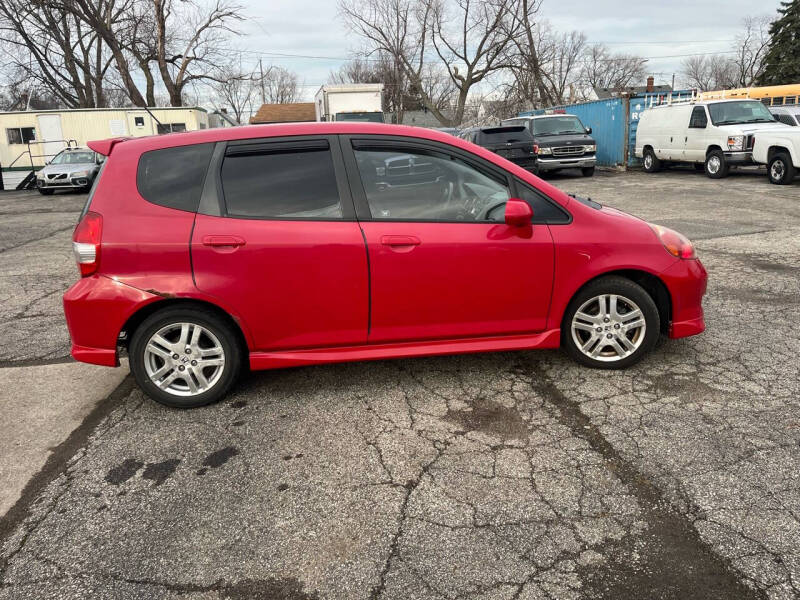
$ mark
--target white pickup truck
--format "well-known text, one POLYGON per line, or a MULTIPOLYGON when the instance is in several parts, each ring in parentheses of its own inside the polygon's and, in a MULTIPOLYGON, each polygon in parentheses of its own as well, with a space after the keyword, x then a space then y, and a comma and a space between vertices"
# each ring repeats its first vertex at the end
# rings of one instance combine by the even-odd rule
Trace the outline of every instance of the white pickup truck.
POLYGON ((767 174, 771 183, 782 185, 791 183, 795 176, 800 173, 800 127, 788 127, 756 133, 753 146, 752 157, 754 162, 767 165, 767 174))

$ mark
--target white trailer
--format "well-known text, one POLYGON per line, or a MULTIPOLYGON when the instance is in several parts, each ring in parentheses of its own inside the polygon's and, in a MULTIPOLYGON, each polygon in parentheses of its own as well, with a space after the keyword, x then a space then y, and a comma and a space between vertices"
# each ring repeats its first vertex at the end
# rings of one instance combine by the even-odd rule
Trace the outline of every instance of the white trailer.
POLYGON ((338 121, 385 122, 382 106, 383 84, 346 84, 342 85, 323 85, 315 95, 315 106, 316 120, 329 122, 338 121))

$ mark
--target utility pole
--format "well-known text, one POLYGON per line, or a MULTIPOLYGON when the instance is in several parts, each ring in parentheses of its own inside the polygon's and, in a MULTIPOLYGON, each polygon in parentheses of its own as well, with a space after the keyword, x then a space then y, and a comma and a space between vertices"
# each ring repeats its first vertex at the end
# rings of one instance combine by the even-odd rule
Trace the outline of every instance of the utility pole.
POLYGON ((672 76, 672 82, 671 87, 673 92, 675 88, 675 73, 673 73, 672 76))
POLYGON ((261 97, 262 101, 262 105, 267 103, 266 102, 264 78, 264 74, 262 62, 262 59, 259 59, 260 79, 261 97))

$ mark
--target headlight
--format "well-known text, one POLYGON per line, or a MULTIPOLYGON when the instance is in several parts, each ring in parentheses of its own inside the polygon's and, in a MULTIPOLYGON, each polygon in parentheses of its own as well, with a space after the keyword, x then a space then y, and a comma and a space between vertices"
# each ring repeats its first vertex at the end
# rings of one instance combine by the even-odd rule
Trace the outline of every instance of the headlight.
POLYGON ((539 147, 539 155, 552 155, 552 148, 548 147, 539 147))
POLYGON ((690 240, 683 235, 671 229, 653 224, 649 224, 651 228, 657 236, 666 250, 671 254, 676 257, 684 259, 696 259, 696 253, 693 245, 690 240))
POLYGON ((744 149, 744 135, 739 135, 737 136, 729 136, 727 140, 727 146, 729 150, 736 151, 740 151, 744 149))
POLYGON ((585 153, 592 153, 596 151, 596 145, 585 145, 583 148, 585 153))
POLYGON ((79 171, 75 171, 70 174, 70 178, 75 178, 88 177, 91 171, 87 170, 81 170, 79 171))

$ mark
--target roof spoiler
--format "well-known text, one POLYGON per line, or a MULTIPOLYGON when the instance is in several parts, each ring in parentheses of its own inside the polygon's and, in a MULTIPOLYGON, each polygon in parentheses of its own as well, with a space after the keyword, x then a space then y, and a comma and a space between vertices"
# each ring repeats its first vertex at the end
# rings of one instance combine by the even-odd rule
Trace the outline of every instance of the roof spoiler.
POLYGON ((115 145, 131 138, 128 137, 119 137, 115 138, 111 138, 102 140, 90 141, 87 144, 89 148, 104 156, 109 156, 111 153, 115 145))

